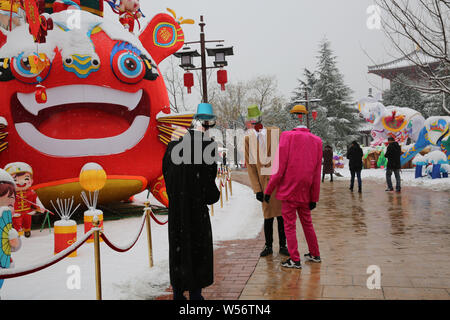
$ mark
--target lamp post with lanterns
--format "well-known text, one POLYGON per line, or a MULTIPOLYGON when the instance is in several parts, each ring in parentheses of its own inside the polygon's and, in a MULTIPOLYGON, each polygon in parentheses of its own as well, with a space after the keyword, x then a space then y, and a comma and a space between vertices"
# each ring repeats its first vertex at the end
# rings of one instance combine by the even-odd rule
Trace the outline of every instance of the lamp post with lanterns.
POLYGON ((205 40, 205 34, 204 30, 205 24, 203 16, 200 16, 200 41, 186 42, 184 48, 173 55, 181 59, 180 67, 187 71, 184 75, 184 85, 187 87, 188 93, 191 93, 191 89, 194 85, 194 75, 189 71, 201 70, 202 84, 202 103, 208 103, 207 80, 207 75, 206 73, 207 69, 220 69, 217 73, 217 81, 221 86, 221 90, 225 90, 225 84, 228 82, 227 73, 224 67, 228 65, 225 57, 233 55, 233 47, 226 47, 222 44, 225 40, 205 40), (206 55, 215 57, 214 66, 206 66, 206 55), (201 57, 201 67, 196 67, 193 62, 193 57, 201 57), (200 44, 200 53, 196 50, 189 47, 192 44, 200 44), (206 48, 206 43, 220 43, 212 48, 206 48))
MULTIPOLYGON (((308 92, 306 84, 304 87, 304 93, 305 99, 297 100, 296 99, 296 103, 304 103, 304 112, 299 112, 298 113, 300 120, 302 120, 302 114, 305 114, 306 120, 306 125, 309 130, 310 128, 309 108, 309 103, 313 103, 322 101, 322 99, 310 98, 308 98, 308 92)), ((317 117, 317 112, 318 111, 314 110, 311 113, 314 121, 317 117)), ((290 112, 293 113, 297 113, 297 112, 290 112)))

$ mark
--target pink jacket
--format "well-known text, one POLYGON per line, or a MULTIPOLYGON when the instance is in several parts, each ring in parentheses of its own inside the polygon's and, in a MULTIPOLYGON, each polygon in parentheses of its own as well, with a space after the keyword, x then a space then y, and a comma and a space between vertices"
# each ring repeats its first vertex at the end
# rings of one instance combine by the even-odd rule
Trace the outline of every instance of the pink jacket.
POLYGON ((321 176, 322 148, 322 140, 305 128, 297 128, 290 131, 282 132, 278 149, 272 170, 272 175, 265 191, 265 194, 272 194, 275 189, 278 188, 276 196, 277 200, 285 200, 308 203, 311 202, 319 202, 321 176))

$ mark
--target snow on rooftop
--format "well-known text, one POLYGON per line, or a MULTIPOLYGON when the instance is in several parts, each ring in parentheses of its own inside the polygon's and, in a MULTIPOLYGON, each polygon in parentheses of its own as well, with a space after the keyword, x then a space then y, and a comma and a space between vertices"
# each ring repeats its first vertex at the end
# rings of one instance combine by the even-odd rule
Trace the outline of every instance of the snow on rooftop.
POLYGON ((372 71, 391 69, 394 69, 407 67, 414 66, 417 64, 423 65, 424 64, 434 63, 438 60, 427 55, 420 51, 414 51, 404 57, 391 61, 385 63, 372 66, 368 66, 369 72, 372 71))

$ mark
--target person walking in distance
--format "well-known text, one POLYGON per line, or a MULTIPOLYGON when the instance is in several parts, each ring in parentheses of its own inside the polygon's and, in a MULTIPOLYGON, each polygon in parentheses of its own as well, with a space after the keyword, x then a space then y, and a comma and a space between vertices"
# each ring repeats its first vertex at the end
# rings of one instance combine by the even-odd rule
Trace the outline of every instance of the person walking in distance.
POLYGON ((399 144, 395 140, 393 137, 388 137, 388 146, 385 155, 388 161, 387 165, 386 176, 387 187, 386 191, 394 191, 391 178, 393 172, 396 180, 396 191, 401 193, 401 180, 400 176, 401 162, 400 157, 401 159, 401 148, 399 144))
POLYGON ((334 165, 333 164, 333 150, 331 146, 327 145, 324 149, 323 154, 323 163, 322 178, 322 182, 324 182, 324 179, 326 174, 330 174, 330 182, 333 182, 334 165))
POLYGON ((273 230, 274 218, 277 218, 277 222, 279 243, 279 253, 288 256, 289 252, 286 246, 286 238, 284 228, 284 223, 281 212, 281 202, 275 198, 269 202, 264 202, 264 191, 270 179, 272 160, 272 153, 275 153, 279 139, 279 128, 273 127, 264 127, 262 123, 262 114, 257 105, 253 105, 248 108, 247 120, 250 121, 251 127, 248 134, 245 138, 245 159, 247 166, 249 179, 257 200, 261 202, 264 218, 264 225, 265 245, 259 256, 264 257, 273 253, 273 230))
POLYGON ((319 200, 321 176, 322 146, 322 140, 313 134, 304 126, 299 126, 291 131, 287 131, 282 133, 274 167, 274 171, 265 190, 265 202, 276 198, 282 201, 282 214, 285 225, 285 230, 290 257, 286 261, 282 262, 282 266, 288 268, 301 268, 300 256, 298 248, 296 229, 296 219, 298 214, 305 235, 310 253, 303 255, 306 260, 314 262, 321 262, 318 243, 315 231, 312 223, 311 212, 316 206, 316 204, 319 200), (270 196, 278 188, 275 198, 270 196))
POLYGON ((362 163, 363 153, 362 149, 356 141, 353 141, 350 147, 347 152, 347 159, 349 159, 349 167, 351 174, 350 186, 349 190, 353 191, 354 185, 355 175, 357 176, 358 184, 358 192, 361 193, 362 191, 362 186, 361 173, 363 165, 362 163))

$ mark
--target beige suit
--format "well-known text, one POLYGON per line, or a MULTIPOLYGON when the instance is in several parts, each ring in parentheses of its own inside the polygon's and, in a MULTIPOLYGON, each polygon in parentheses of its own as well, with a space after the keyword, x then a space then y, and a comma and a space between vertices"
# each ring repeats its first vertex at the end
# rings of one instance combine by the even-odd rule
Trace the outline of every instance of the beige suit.
MULTIPOLYGON (((252 128, 245 137, 245 159, 248 170, 248 174, 252 188, 255 194, 259 192, 264 192, 270 180, 271 168, 272 160, 271 162, 272 153, 274 157, 278 147, 280 134, 281 133, 278 127, 266 127, 266 134, 259 135, 259 139, 252 128)), ((262 207, 265 220, 266 219, 281 216, 281 201, 275 199, 276 189, 271 198, 269 203, 263 202, 262 207)))

